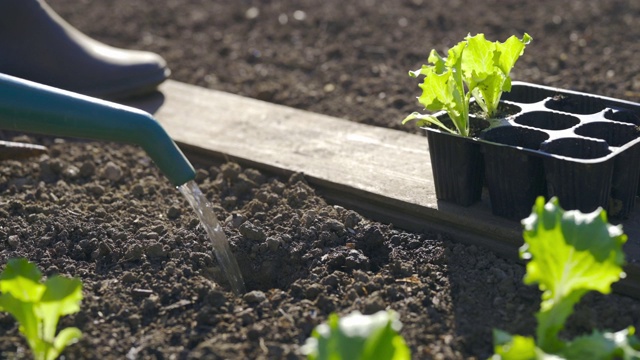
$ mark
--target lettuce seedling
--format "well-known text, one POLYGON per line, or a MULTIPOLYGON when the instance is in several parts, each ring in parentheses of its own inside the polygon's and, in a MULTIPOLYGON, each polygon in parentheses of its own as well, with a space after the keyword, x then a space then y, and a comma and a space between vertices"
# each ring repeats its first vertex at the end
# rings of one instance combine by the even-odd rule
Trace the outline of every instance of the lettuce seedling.
POLYGON ((620 226, 615 226, 608 223, 605 211, 601 209, 585 214, 578 211, 563 211, 555 197, 545 204, 544 198, 540 197, 536 201, 531 215, 523 220, 525 244, 520 249, 521 258, 528 260, 524 282, 528 284, 537 284, 543 293, 540 310, 536 315, 538 322, 535 338, 508 334, 494 329, 494 359, 613 359, 640 359, 640 342, 635 336, 633 327, 614 333, 594 331, 591 335, 579 336, 571 341, 564 341, 558 337, 574 307, 587 292, 596 291, 608 295, 611 291, 611 285, 623 276, 624 253, 622 248, 627 239, 620 226))
POLYGON ((316 327, 302 348, 302 352, 307 354, 309 360, 411 360, 410 351, 402 337, 397 332, 402 326, 396 313, 391 311, 381 311, 371 315, 362 315, 359 311, 355 311, 342 318, 335 314, 331 314, 327 322, 316 327))
POLYGON ((70 279, 54 275, 41 284, 41 273, 36 266, 25 259, 10 259, 4 270, 0 275, 0 311, 6 311, 13 315, 20 324, 19 330, 26 338, 36 360, 52 360, 58 357, 66 346, 78 340, 81 336, 81 331, 75 327, 62 329, 56 337, 57 324, 61 316, 71 314, 79 311, 79 304, 82 299, 82 285, 79 279, 70 279))
POLYGON ((403 124, 416 119, 418 126, 435 125, 449 132, 463 136, 469 136, 469 106, 472 96, 484 113, 484 117, 489 119, 495 117, 502 92, 511 90, 511 80, 510 73, 517 60, 523 53, 525 47, 532 39, 526 32, 520 40, 513 35, 503 43, 487 41, 483 34, 468 36, 462 41, 447 51, 447 57, 443 58, 436 50, 432 50, 428 58, 429 65, 422 65, 421 69, 408 72, 411 77, 425 76, 423 82, 420 86, 423 94, 417 99, 426 109, 433 112, 440 111, 446 111, 453 124, 455 129, 450 128, 433 115, 426 115, 415 112, 404 118, 403 124))

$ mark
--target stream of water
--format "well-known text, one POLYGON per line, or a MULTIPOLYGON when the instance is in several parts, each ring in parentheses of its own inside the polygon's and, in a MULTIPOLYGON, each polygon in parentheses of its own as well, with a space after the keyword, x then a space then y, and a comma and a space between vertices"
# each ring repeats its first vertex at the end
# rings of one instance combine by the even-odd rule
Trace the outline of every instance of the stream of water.
POLYGON ((211 204, 202 193, 195 181, 190 181, 178 187, 179 191, 184 195, 189 203, 197 214, 210 239, 214 249, 214 253, 222 270, 236 295, 240 295, 246 292, 244 281, 235 257, 230 249, 228 240, 221 226, 218 221, 211 204))

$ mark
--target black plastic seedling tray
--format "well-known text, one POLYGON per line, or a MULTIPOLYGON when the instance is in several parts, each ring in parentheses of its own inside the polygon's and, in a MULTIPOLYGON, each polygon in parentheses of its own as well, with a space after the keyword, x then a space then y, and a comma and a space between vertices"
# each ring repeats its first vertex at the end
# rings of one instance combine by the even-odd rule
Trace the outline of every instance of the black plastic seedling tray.
POLYGON ((516 107, 514 114, 501 120, 480 132, 479 138, 466 138, 427 128, 437 198, 467 206, 481 199, 483 183, 488 187, 492 211, 495 215, 517 220, 527 216, 537 196, 557 196, 563 208, 591 212, 600 206, 606 209, 611 217, 626 218, 634 208, 640 177, 640 104, 584 93, 514 81, 511 92, 503 94, 503 103, 516 107))

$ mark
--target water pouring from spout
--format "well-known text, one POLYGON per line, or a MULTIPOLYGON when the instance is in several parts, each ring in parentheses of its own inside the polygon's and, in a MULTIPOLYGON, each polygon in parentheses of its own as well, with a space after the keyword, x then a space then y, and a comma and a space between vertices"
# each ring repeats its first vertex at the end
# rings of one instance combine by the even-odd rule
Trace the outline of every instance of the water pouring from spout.
POLYGON ((228 240, 221 226, 218 221, 211 204, 202 193, 197 185, 194 181, 190 181, 178 187, 179 191, 184 195, 189 203, 197 214, 210 239, 214 249, 214 253, 222 270, 226 275, 232 289, 237 296, 246 292, 244 282, 238 265, 236 259, 230 249, 228 240))

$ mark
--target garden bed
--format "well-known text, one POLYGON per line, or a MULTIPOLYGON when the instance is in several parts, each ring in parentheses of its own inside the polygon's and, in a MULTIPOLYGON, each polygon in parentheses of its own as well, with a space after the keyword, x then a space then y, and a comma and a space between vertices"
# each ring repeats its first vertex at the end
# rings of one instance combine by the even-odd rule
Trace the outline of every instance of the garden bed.
MULTIPOLYGON (((250 292, 241 298, 234 297, 222 283, 203 230, 182 198, 139 149, 123 145, 30 138, 51 147, 51 155, 39 159, 0 162, 0 262, 22 255, 36 262, 46 274, 59 273, 80 278, 86 286, 82 310, 61 323, 78 326, 86 336, 67 350, 66 359, 300 358, 299 347, 313 327, 334 311, 345 313, 354 309, 371 312, 388 307, 398 312, 404 325, 402 331, 416 358, 486 358, 491 352, 491 328, 497 327, 513 333, 532 334, 539 291, 521 284, 524 266, 476 246, 466 246, 438 233, 411 233, 366 219, 354 211, 327 204, 299 173, 283 178, 229 163, 199 169, 198 182, 218 212, 244 273, 250 292)), ((535 57, 524 57, 514 78, 634 100, 639 86, 630 78, 637 73, 631 31, 639 31, 633 2, 579 3, 584 13, 554 2, 504 5, 507 14, 518 9, 522 15, 499 24, 478 5, 459 4, 445 10, 430 6, 423 19, 417 10, 427 5, 415 0, 392 3, 367 1, 316 8, 315 1, 296 6, 276 1, 260 7, 259 18, 247 19, 247 2, 171 1, 160 7, 154 2, 50 2, 68 18, 97 37, 117 45, 135 45, 158 51, 168 58, 177 79, 349 119, 391 127, 415 108, 413 87, 405 72, 423 60, 424 48, 441 46, 470 32, 484 31, 491 39, 525 29, 534 36, 537 56, 548 50, 551 61, 536 62, 535 57), (426 27, 424 32, 402 29, 400 19, 426 27), (334 46, 341 38, 358 40, 353 47, 334 46), (520 30, 520 21, 532 27, 520 30), (592 24, 582 33, 583 24, 592 24), (455 6, 465 6, 463 14, 455 6), (338 13, 328 10, 346 8, 338 13)), ((572 319, 568 334, 588 332, 594 326, 616 330, 639 323, 640 302, 626 297, 589 295, 572 319)), ((26 347, 12 318, 3 313, 0 317, 0 358, 25 358, 26 347)))
MULTIPOLYGON (((399 313, 404 324, 402 332, 417 358, 441 356, 449 358, 487 357, 491 351, 491 328, 501 328, 514 333, 531 334, 536 324, 532 315, 538 306, 539 291, 521 284, 525 268, 517 262, 501 259, 483 248, 462 245, 437 234, 414 234, 368 220, 355 212, 328 204, 309 187, 301 173, 281 179, 231 163, 198 170, 198 182, 222 220, 251 292, 238 299, 224 286, 204 232, 181 195, 165 180, 142 151, 132 147, 108 144, 56 141, 49 156, 36 161, 2 162, 1 261, 21 255, 37 262, 47 275, 55 273, 79 277, 85 285, 82 311, 61 321, 64 326, 76 325, 84 332, 84 338, 65 352, 69 359, 237 358, 299 358, 299 348, 313 327, 334 311, 342 313, 357 309, 368 314, 388 307, 399 313)), ((631 298, 616 296, 590 296, 580 306, 569 331, 580 334, 595 325, 601 328, 620 329, 639 320, 640 304, 631 298)), ((11 316, 0 314, 0 353, 3 358, 21 358, 26 347, 11 316)))

